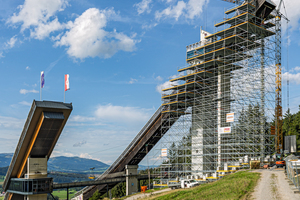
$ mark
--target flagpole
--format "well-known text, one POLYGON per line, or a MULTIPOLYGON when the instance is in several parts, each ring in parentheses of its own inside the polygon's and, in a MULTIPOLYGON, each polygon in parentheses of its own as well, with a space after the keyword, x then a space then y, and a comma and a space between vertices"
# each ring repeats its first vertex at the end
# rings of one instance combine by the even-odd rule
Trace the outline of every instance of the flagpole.
POLYGON ((42 98, 42 93, 41 80, 41 72, 40 75, 40 102, 42 98))
POLYGON ((65 102, 65 98, 66 84, 66 79, 64 74, 64 88, 63 86, 64 90, 64 104, 65 102))

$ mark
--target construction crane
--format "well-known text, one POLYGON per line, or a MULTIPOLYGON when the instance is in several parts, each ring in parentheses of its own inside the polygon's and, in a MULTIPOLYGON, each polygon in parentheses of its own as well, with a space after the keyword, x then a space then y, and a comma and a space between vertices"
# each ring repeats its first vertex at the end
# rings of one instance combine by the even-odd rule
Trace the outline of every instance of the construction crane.
POLYGON ((276 150, 279 155, 283 152, 283 139, 282 124, 283 120, 282 113, 282 76, 281 55, 281 18, 283 18, 288 21, 290 20, 280 12, 281 6, 284 5, 284 1, 280 0, 280 1, 276 10, 275 9, 276 14, 275 19, 275 29, 276 33, 275 40, 275 50, 276 48, 275 56, 276 62, 275 60, 276 68, 276 76, 275 83, 276 81, 275 96, 276 105, 275 110, 275 129, 277 137, 276 140, 276 150))

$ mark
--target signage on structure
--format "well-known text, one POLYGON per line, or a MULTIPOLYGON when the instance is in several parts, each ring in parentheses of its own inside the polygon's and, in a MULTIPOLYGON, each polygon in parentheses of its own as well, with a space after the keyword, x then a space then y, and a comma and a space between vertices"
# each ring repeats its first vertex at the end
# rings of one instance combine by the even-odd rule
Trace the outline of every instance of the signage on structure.
POLYGON ((227 114, 226 115, 226 122, 234 122, 234 113, 229 113, 227 114))
POLYGON ((163 157, 167 157, 167 148, 163 148, 162 150, 161 148, 161 156, 163 157))
POLYGON ((222 134, 231 133, 231 127, 221 127, 223 128, 219 128, 219 134, 222 134))

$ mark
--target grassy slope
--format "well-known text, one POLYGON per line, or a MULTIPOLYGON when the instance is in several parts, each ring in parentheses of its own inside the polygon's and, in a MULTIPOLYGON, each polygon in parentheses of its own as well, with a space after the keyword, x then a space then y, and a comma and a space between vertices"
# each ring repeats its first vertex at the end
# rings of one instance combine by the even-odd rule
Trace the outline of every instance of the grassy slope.
POLYGON ((5 176, 1 176, 0 174, 0 185, 2 185, 4 181, 5 176))
MULTIPOLYGON (((63 199, 67 199, 67 191, 53 191, 52 194, 54 196, 58 196, 60 200, 63 199)), ((76 192, 76 190, 70 189, 69 190, 69 196, 70 200, 72 196, 73 198, 73 196, 76 192)))
MULTIPOLYGON (((2 187, 4 180, 4 176, 0 176, 0 187, 2 187)), ((0 197, 0 200, 3 200, 4 198, 5 197, 0 197)))
POLYGON ((260 173, 255 173, 243 171, 226 176, 220 180, 212 183, 200 185, 200 186, 190 189, 182 189, 173 191, 168 194, 164 195, 156 196, 150 199, 165 200, 173 199, 181 200, 190 199, 188 200, 197 199, 239 199, 243 198, 247 195, 252 191, 253 191, 255 186, 257 182, 260 177, 260 173))

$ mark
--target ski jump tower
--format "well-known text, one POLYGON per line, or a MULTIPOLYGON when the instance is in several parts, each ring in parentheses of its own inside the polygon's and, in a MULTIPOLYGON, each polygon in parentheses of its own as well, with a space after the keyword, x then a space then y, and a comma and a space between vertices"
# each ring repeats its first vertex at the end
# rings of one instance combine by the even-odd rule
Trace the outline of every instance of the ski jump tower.
POLYGON ((168 148, 168 158, 164 160, 161 172, 169 178, 173 178, 188 175, 200 175, 214 173, 225 165, 236 166, 246 162, 250 159, 261 160, 275 151, 275 135, 271 135, 270 128, 274 119, 275 101, 275 75, 276 65, 275 36, 276 32, 275 25, 275 14, 272 13, 276 6, 271 0, 247 0, 243 1, 233 1, 236 5, 225 12, 225 20, 215 24, 216 32, 212 34, 201 29, 201 41, 187 46, 187 65, 178 70, 178 75, 170 80, 171 87, 163 89, 162 100, 165 107, 164 113, 170 113, 164 120, 170 122, 163 125, 161 129, 168 128, 169 130, 162 139, 161 148, 168 148))

